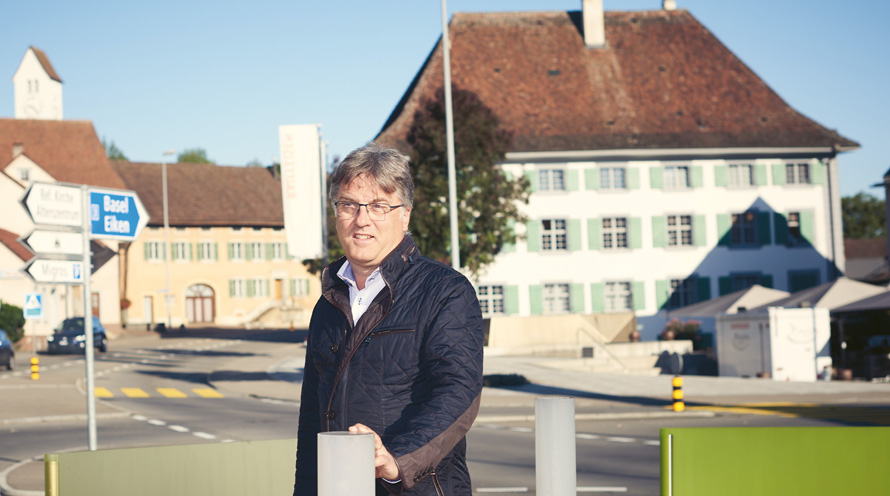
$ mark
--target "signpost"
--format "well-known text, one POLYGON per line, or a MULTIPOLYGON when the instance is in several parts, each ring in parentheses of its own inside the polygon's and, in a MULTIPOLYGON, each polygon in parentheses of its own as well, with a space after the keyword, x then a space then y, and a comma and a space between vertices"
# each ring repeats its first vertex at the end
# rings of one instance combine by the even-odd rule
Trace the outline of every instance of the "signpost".
MULTIPOLYGON (((134 240, 149 221, 147 212, 134 191, 92 188, 85 185, 34 182, 27 188, 20 202, 38 227, 23 240, 36 256, 23 269, 35 282, 55 284, 83 284, 85 353, 87 393, 88 441, 90 450, 97 450, 96 427, 93 332, 92 317, 90 239, 109 238, 126 241, 134 240)), ((31 293, 28 298, 36 294, 36 299, 26 299, 25 313, 27 318, 30 303, 32 313, 42 311, 42 303, 39 294, 31 293)))

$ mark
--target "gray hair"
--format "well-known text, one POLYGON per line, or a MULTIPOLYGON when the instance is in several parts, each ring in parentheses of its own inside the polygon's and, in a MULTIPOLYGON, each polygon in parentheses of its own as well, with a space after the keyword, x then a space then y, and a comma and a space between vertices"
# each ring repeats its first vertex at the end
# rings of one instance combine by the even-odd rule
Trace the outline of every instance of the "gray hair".
POLYGON ((349 153, 346 157, 334 170, 332 174, 329 194, 331 202, 337 202, 340 188, 362 174, 366 174, 374 179, 382 190, 388 194, 395 194, 408 211, 412 208, 414 196, 414 185, 409 164, 406 158, 396 149, 384 146, 374 142, 371 142, 349 153))

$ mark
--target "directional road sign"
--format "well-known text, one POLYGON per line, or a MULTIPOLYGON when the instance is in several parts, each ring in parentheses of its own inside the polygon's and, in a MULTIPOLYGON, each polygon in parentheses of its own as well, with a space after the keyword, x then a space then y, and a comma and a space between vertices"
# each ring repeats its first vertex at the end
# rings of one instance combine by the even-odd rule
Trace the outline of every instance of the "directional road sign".
POLYGON ((94 239, 99 238, 111 238, 123 240, 134 240, 149 221, 149 217, 137 194, 133 191, 97 189, 91 188, 89 192, 90 198, 90 237, 94 239))
POLYGON ((23 311, 25 319, 38 319, 42 318, 42 295, 39 293, 26 293, 23 311))
POLYGON ((77 232, 41 230, 39 229, 33 231, 21 240, 32 252, 38 255, 83 255, 84 251, 84 234, 77 232))
POLYGON ((31 276, 35 282, 42 283, 73 284, 80 284, 84 283, 84 261, 78 261, 54 260, 42 259, 34 259, 24 267, 25 272, 31 276))
POLYGON ((58 226, 83 227, 83 190, 76 186, 36 182, 31 184, 20 201, 32 219, 34 223, 39 225, 58 226))

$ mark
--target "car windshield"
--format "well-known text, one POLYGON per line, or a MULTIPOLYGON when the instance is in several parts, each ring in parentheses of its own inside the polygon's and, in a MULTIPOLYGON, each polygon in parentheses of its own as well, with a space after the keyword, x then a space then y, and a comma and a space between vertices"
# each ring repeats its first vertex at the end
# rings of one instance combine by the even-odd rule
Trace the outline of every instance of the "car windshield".
MULTIPOLYGON (((56 330, 55 333, 60 334, 82 334, 84 331, 84 318, 71 318, 63 321, 56 330)), ((94 331, 96 330, 94 325, 94 331)))

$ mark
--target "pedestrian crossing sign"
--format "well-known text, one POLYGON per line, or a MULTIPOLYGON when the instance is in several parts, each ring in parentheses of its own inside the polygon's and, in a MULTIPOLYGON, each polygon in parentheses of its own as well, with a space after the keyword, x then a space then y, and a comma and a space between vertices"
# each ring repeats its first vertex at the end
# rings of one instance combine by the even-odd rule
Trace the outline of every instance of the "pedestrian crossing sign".
POLYGON ((42 318, 42 295, 39 293, 26 293, 25 300, 25 304, 23 308, 25 319, 38 319, 42 318))

